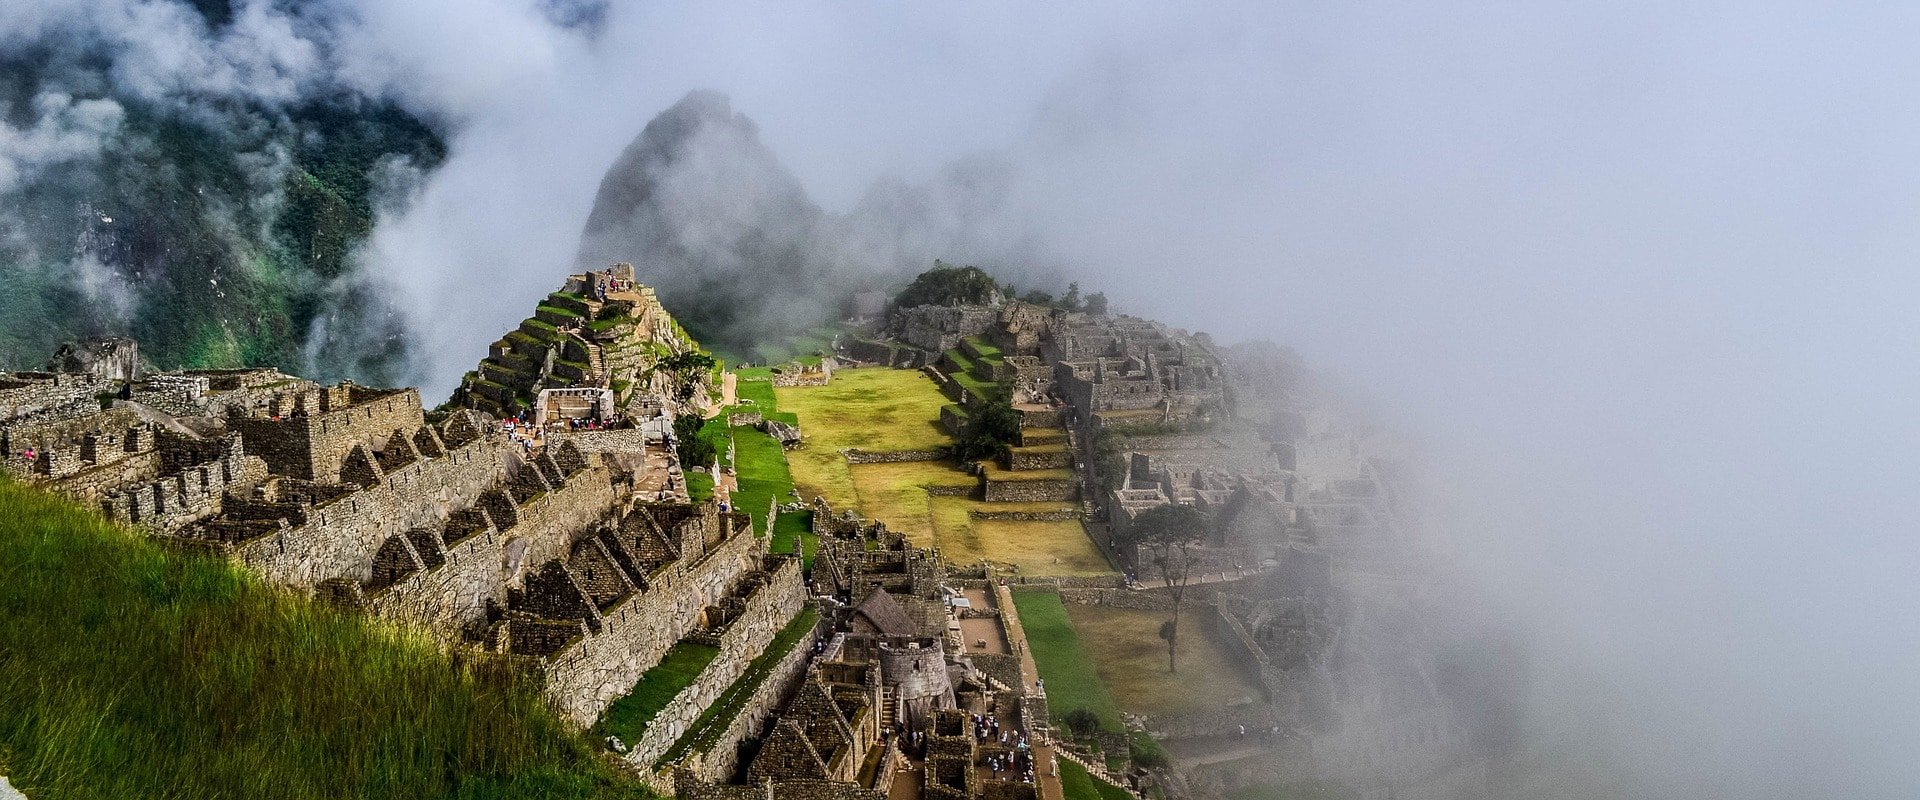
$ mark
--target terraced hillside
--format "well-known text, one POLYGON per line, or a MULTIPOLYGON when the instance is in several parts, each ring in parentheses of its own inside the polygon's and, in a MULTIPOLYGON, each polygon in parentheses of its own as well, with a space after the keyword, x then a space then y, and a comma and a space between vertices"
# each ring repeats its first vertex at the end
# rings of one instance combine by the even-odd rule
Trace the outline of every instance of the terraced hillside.
MULTIPOLYGON (((541 390, 588 387, 613 389, 616 406, 623 408, 645 396, 670 397, 680 393, 679 377, 657 367, 677 355, 698 352, 700 347, 664 309, 651 288, 634 282, 631 265, 616 265, 607 271, 571 276, 566 287, 548 295, 520 325, 492 344, 477 369, 466 376, 454 402, 497 415, 508 416, 530 406, 541 390), (609 278, 615 289, 604 289, 609 278)), ((692 375, 689 394, 700 399, 712 383, 711 375, 692 375)))
MULTIPOLYGON (((962 564, 981 560, 1015 566, 1032 575, 1099 575, 1113 572, 1105 556, 1091 543, 1080 522, 1079 506, 1071 501, 1072 475, 1067 469, 1015 470, 993 460, 970 466, 929 454, 952 446, 954 426, 964 424, 966 412, 955 398, 988 397, 997 387, 980 376, 992 374, 998 351, 980 352, 967 343, 944 366, 967 375, 963 386, 952 373, 874 368, 839 369, 828 386, 777 388, 779 408, 797 414, 808 444, 788 454, 796 485, 804 498, 825 497, 835 508, 852 508, 909 536, 917 545, 938 547, 950 562, 962 564), (989 479, 996 494, 1037 499, 988 499, 989 479)), ((1035 428, 1033 442, 1052 441, 1064 451, 1064 430, 1051 434, 1035 428)))

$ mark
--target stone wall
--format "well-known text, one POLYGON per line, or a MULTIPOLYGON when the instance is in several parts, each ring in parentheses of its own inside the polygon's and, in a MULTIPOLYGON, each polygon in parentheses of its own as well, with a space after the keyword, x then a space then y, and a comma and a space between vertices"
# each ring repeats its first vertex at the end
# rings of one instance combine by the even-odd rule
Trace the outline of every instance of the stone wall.
POLYGON ((812 632, 800 641, 774 665, 749 699, 744 703, 723 732, 696 759, 695 771, 702 779, 718 783, 728 781, 740 767, 739 744, 767 727, 767 722, 784 708, 786 699, 806 676, 806 669, 813 656, 813 643, 818 640, 831 628, 829 615, 822 613, 812 632))
POLYGON ((1072 453, 1064 447, 1037 446, 1039 447, 1014 447, 1008 449, 1008 468, 1015 471, 1030 470, 1063 469, 1072 466, 1072 453))
POLYGON ((704 608, 724 596, 736 577, 760 565, 766 541, 743 531, 721 542, 717 547, 693 563, 676 562, 647 576, 649 585, 601 613, 601 631, 577 641, 548 660, 546 692, 562 713, 584 727, 592 724, 612 701, 629 691, 643 673, 657 664, 664 653, 696 626, 704 608))
POLYGON ((1048 409, 1020 409, 1022 427, 1039 428, 1062 428, 1062 411, 1058 409, 1046 408, 1048 409))
MULTIPOLYGON (((783 558, 769 576, 769 581, 748 597, 740 616, 730 622, 719 638, 719 653, 697 677, 656 714, 640 738, 623 757, 643 770, 650 769, 747 668, 751 661, 762 653, 773 639, 804 606, 806 596, 799 559, 783 558)), ((743 533, 736 538, 752 539, 751 534, 743 533)))
POLYGON ((999 480, 990 478, 985 480, 984 499, 989 502, 1062 502, 1072 500, 1077 482, 1072 478, 1012 480, 999 480))
POLYGON ((887 451, 871 451, 852 448, 842 451, 848 464, 872 464, 938 461, 947 458, 947 452, 939 449, 921 450, 887 451))
POLYGON ((983 306, 921 306, 897 310, 894 322, 901 340, 924 350, 940 352, 954 348, 966 337, 986 333, 998 323, 998 313, 994 308, 983 306))
POLYGON ((962 435, 970 418, 963 408, 955 404, 943 405, 940 412, 939 423, 942 429, 950 436, 958 438, 962 435))
POLYGON ((328 482, 338 480, 344 462, 356 446, 367 445, 377 448, 396 431, 413 431, 425 424, 417 390, 411 388, 383 393, 350 385, 293 394, 288 406, 271 410, 280 417, 248 416, 229 418, 229 426, 242 433, 248 453, 263 458, 275 474, 328 482))
MULTIPOLYGON (((154 533, 169 534, 218 514, 222 510, 225 493, 230 490, 241 491, 267 478, 266 464, 260 458, 245 455, 237 436, 230 436, 215 459, 175 469, 170 475, 155 479, 117 482, 104 489, 100 501, 103 514, 116 521, 154 533)), ((87 496, 64 482, 58 489, 71 494, 87 496)))
POLYGON ((614 430, 584 431, 553 430, 544 434, 552 441, 571 441, 584 452, 645 453, 649 436, 647 431, 637 428, 614 430))
POLYGON ((1068 521, 1080 519, 1081 513, 1076 509, 1062 509, 1046 511, 1004 510, 983 510, 978 508, 969 510, 969 518, 973 520, 1016 521, 1068 521))
POLYGON ((232 543, 230 554, 270 581, 298 589, 311 590, 324 580, 343 579, 362 584, 371 578, 373 553, 388 539, 418 528, 439 529, 454 509, 468 506, 500 478, 505 438, 493 435, 481 437, 438 458, 421 458, 401 468, 380 475, 368 488, 348 493, 304 510, 304 518, 280 530, 232 543))

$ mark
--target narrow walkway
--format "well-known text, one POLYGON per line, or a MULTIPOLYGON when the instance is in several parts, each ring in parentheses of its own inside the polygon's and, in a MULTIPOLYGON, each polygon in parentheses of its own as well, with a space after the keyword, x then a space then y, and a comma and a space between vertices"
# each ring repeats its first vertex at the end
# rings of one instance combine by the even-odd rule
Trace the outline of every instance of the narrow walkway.
POLYGON ((717 417, 725 409, 738 404, 736 389, 736 374, 731 371, 724 371, 722 379, 722 397, 720 403, 715 405, 709 405, 703 412, 703 418, 710 419, 717 417))

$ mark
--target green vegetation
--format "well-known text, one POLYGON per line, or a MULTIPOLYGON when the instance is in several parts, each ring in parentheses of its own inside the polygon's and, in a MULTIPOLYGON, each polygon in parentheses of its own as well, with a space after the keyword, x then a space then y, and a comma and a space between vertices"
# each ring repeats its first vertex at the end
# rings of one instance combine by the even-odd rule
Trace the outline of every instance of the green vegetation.
POLYGON ((954 453, 957 458, 970 461, 1000 457, 1006 453, 1008 447, 1019 438, 1021 426, 1020 415, 1001 396, 993 396, 984 403, 974 408, 962 429, 954 446, 954 453))
POLYGON ((1122 788, 1093 777, 1085 768, 1074 762, 1064 759, 1059 759, 1060 776, 1064 798, 1068 800, 1132 800, 1133 795, 1122 788))
POLYGON ((967 346, 984 361, 996 363, 1003 359, 1003 351, 999 347, 987 342, 983 337, 975 335, 964 339, 967 346))
POLYGON ((1248 672, 1234 646, 1210 625, 1194 625, 1179 638, 1180 671, 1176 676, 1165 668, 1165 645, 1158 634, 1165 620, 1164 612, 1075 605, 1066 608, 1070 621, 1099 675, 1125 711, 1148 714, 1174 714, 1221 708, 1262 698, 1263 692, 1248 672))
POLYGON ((1077 709, 1084 709, 1096 715, 1102 728, 1116 732, 1122 730, 1121 720, 1113 696, 1095 668, 1095 663, 1083 646, 1058 595, 1052 592, 1038 591, 1014 591, 1013 597, 1021 625, 1025 630, 1036 666, 1045 682, 1050 711, 1061 718, 1077 709))
POLYGON ((1006 403, 1006 389, 993 379, 991 365, 969 357, 959 347, 945 352, 944 357, 955 367, 948 376, 969 393, 973 404, 1006 403))
POLYGON ((688 402, 697 392, 700 379, 712 373, 719 365, 718 360, 710 354, 697 350, 690 350, 666 357, 656 362, 653 368, 667 371, 676 375, 675 392, 682 403, 688 402))
POLYGON ((709 422, 694 414, 682 414, 674 419, 674 430, 676 453, 683 470, 691 477, 693 467, 709 467, 724 450, 724 424, 717 444, 713 435, 704 435, 709 422))
POLYGON ((766 648, 725 691, 688 729, 663 756, 658 763, 663 764, 677 761, 693 750, 706 751, 768 677, 775 665, 812 631, 819 619, 819 611, 809 604, 775 636, 766 648))
MULTIPOLYGON (((950 440, 937 424, 939 408, 948 402, 930 378, 916 371, 880 367, 838 370, 829 386, 777 388, 777 407, 796 415, 808 440, 806 446, 789 454, 793 476, 805 497, 824 496, 839 509, 857 505, 848 464, 840 452, 850 447, 879 452, 938 449, 947 446, 950 440)), ((744 381, 737 390, 743 398, 749 396, 744 381)))
POLYGON ((775 419, 792 424, 798 424, 797 414, 780 411, 775 389, 771 382, 771 367, 754 367, 735 370, 736 380, 736 399, 740 402, 739 410, 759 411, 764 418, 775 419))
MULTIPOLYGON (((693 437, 699 441, 691 448, 699 454, 707 455, 707 461, 693 463, 706 463, 716 461, 723 467, 732 465, 726 454, 732 433, 729 428, 725 416, 721 415, 700 422, 697 427, 691 422, 685 427, 692 428, 695 432, 693 437)), ((680 435, 678 431, 680 420, 692 415, 684 415, 676 420, 676 438, 680 435)), ((689 463, 683 460, 683 465, 689 463)))
POLYGON ((699 676, 718 655, 718 647, 682 640, 668 650, 659 663, 646 672, 629 692, 607 707, 596 727, 629 743, 637 742, 655 716, 699 676))
POLYGON ((937 509, 950 501, 957 500, 970 504, 969 508, 1048 511, 1074 507, 1065 503, 981 503, 963 498, 934 498, 935 543, 952 563, 966 563, 979 559, 1016 566, 1026 575, 1091 576, 1114 574, 1105 556, 1094 546, 1078 519, 1054 521, 971 519, 962 527, 948 527, 937 509))
POLYGON ((586 328, 595 333, 602 333, 623 325, 629 325, 635 322, 634 318, 623 316, 617 316, 598 319, 586 324, 586 328))
POLYGON ((170 552, 63 499, 0 480, 0 561, 8 565, 0 589, 0 768, 29 797, 341 798, 639 798, 646 794, 622 778, 544 704, 537 681, 492 658, 446 652, 423 635, 298 599, 265 585, 224 561, 170 552))
POLYGON ((716 491, 714 478, 710 473, 687 471, 684 474, 687 492, 690 501, 696 504, 703 503, 713 498, 716 491))
POLYGON ((779 442, 770 435, 750 427, 741 426, 732 428, 737 459, 734 465, 737 488, 731 496, 735 507, 753 515, 756 531, 762 535, 767 534, 769 506, 775 501, 785 502, 790 499, 793 483, 784 451, 779 442))
POLYGON ((926 305, 976 305, 989 303, 1003 295, 1003 289, 989 274, 979 268, 971 266, 957 267, 936 260, 934 268, 918 275, 910 285, 895 297, 895 304, 902 307, 926 305))

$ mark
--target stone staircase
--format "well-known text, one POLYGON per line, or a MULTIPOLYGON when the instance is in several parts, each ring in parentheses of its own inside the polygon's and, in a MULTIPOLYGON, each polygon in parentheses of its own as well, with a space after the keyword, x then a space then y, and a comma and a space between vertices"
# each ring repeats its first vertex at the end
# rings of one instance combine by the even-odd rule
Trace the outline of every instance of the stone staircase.
POLYGON ((602 345, 589 339, 582 339, 587 348, 590 381, 598 385, 606 385, 608 381, 608 376, 605 357, 602 345))

